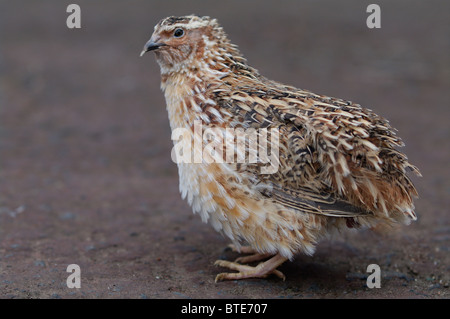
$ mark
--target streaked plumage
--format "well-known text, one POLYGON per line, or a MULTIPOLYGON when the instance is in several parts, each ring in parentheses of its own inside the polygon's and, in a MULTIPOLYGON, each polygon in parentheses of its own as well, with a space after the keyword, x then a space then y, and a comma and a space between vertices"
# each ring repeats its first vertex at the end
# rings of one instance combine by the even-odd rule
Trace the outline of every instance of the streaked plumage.
MULTIPOLYGON (((171 129, 186 128, 195 140, 193 122, 201 121, 203 129, 212 128, 223 130, 230 128, 278 129, 279 134, 279 168, 274 174, 261 174, 262 163, 179 163, 180 191, 199 216, 231 239, 236 250, 240 251, 242 242, 250 246, 243 251, 254 255, 238 259, 235 263, 219 260, 217 264, 240 272, 219 274, 216 280, 267 276, 272 273, 284 277, 276 268, 299 252, 312 254, 318 241, 335 229, 369 227, 406 223, 416 219, 413 202, 418 193, 406 173, 409 169, 420 176, 418 169, 409 163, 406 156, 396 149, 404 144, 386 120, 373 112, 349 101, 320 95, 269 80, 250 67, 235 45, 231 44, 226 35, 215 19, 207 17, 187 16, 165 18, 158 23, 150 40, 142 52, 154 51, 161 70, 161 87, 165 94, 171 129), (254 267, 239 264, 266 258, 274 257, 254 267)), ((273 141, 267 137, 268 149, 273 141)))

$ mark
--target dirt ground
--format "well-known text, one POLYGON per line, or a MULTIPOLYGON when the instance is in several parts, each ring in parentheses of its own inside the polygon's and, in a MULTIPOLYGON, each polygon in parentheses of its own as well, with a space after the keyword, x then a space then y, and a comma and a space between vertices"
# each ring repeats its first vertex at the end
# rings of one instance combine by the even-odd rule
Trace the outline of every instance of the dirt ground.
POLYGON ((381 29, 367 29, 366 22, 368 1, 96 1, 74 1, 81 6, 81 29, 68 30, 66 8, 72 1, 0 1, 0 298, 449 298, 450 242, 450 155, 450 1, 375 1, 381 6, 381 29), (424 176, 413 179, 421 196, 415 207, 420 220, 389 234, 375 234, 369 231, 349 232, 322 242, 313 257, 301 255, 279 268, 288 277, 284 282, 276 278, 214 283, 214 276, 222 270, 212 264, 219 258, 231 260, 238 255, 226 249, 228 241, 195 215, 179 195, 177 169, 169 157, 172 145, 164 98, 159 88, 159 68, 151 54, 139 59, 139 53, 153 31, 153 27, 163 16, 192 14, 215 16, 254 67, 269 78, 319 93, 355 101, 388 118, 406 144, 404 151, 424 176), (81 269, 81 289, 69 289, 66 284, 68 264, 78 264, 81 269), (368 264, 379 264, 381 271, 381 288, 367 288, 368 264))

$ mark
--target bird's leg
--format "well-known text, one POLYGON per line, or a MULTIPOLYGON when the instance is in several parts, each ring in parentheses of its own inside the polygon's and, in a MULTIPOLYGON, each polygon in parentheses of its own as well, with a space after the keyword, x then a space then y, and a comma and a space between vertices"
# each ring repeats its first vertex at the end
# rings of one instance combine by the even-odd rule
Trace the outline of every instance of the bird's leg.
POLYGON ((227 247, 231 249, 234 253, 235 252, 246 254, 254 254, 258 252, 250 246, 239 246, 239 247, 233 244, 229 244, 227 247))
POLYGON ((250 278, 266 278, 268 275, 273 274, 282 279, 285 280, 284 274, 275 269, 288 259, 278 254, 268 260, 259 264, 255 267, 246 265, 243 265, 236 262, 232 262, 223 260, 217 260, 214 265, 218 266, 228 268, 232 270, 237 270, 237 273, 221 273, 217 275, 215 281, 228 280, 232 280, 250 278))
POLYGON ((235 244, 231 244, 227 246, 234 252, 236 252, 246 254, 251 254, 250 256, 246 256, 238 257, 234 262, 238 263, 245 264, 249 263, 266 259, 272 256, 273 256, 273 254, 267 253, 259 253, 254 249, 250 246, 243 246, 238 248, 235 244))
POLYGON ((234 262, 244 264, 253 263, 251 262, 260 261, 266 259, 274 255, 269 253, 264 254, 258 253, 254 253, 254 254, 247 256, 242 256, 237 258, 234 262))

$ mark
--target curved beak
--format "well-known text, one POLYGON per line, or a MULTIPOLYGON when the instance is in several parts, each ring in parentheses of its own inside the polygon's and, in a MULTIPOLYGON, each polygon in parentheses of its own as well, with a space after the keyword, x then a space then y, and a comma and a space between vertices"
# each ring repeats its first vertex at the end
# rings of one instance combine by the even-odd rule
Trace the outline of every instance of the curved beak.
POLYGON ((165 45, 167 44, 154 42, 151 38, 144 46, 144 47, 140 55, 141 57, 147 52, 155 50, 163 46, 167 46, 165 45))

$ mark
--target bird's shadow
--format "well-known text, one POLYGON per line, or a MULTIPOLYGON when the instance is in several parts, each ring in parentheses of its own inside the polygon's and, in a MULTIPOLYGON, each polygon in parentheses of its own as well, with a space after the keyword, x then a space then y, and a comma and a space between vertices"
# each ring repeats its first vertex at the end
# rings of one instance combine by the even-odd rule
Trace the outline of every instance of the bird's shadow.
POLYGON ((287 285, 292 290, 298 289, 298 290, 303 292, 307 291, 314 292, 318 292, 323 289, 329 290, 340 289, 346 282, 346 275, 349 271, 345 265, 338 265, 324 261, 320 262, 311 257, 306 256, 302 256, 292 262, 288 262, 278 268, 283 272, 287 279, 283 284, 287 285))

